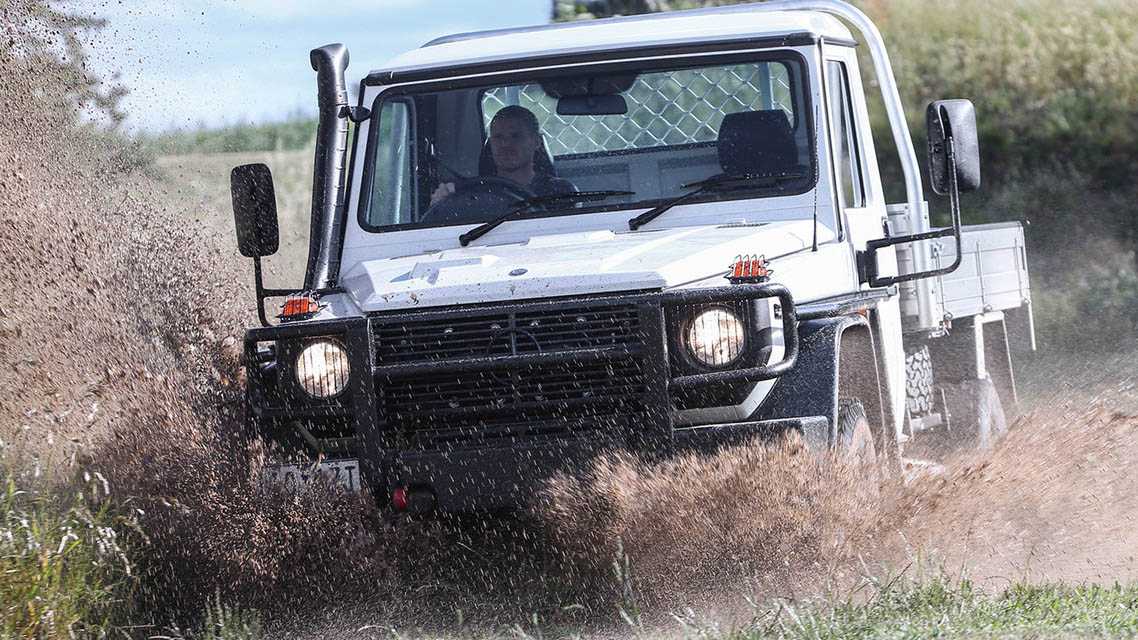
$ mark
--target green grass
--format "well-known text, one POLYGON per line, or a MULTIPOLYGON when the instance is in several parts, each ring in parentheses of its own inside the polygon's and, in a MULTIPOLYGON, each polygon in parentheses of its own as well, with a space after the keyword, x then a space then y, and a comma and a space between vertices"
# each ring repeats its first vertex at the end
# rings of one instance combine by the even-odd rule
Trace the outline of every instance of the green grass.
POLYGON ((219 595, 202 607, 199 624, 188 634, 153 624, 163 620, 164 612, 139 612, 135 597, 141 586, 133 572, 132 544, 145 544, 145 537, 132 518, 123 515, 125 509, 115 507, 104 479, 99 474, 85 474, 70 487, 43 487, 36 490, 21 489, 12 473, 0 463, 0 640, 31 638, 44 640, 115 637, 134 638, 141 629, 145 636, 184 637, 193 640, 256 640, 265 636, 257 612, 228 606, 219 595))
MULTIPOLYGON (((105 508, 92 509, 86 496, 62 491, 26 491, 18 489, 14 479, 0 470, 0 628, 0 638, 69 638, 77 636, 98 636, 109 629, 133 587, 130 562, 120 540, 123 521, 105 508)), ((101 478, 90 478, 91 491, 100 491, 101 478)))
POLYGON ((767 638, 807 640, 878 638, 885 639, 954 638, 1013 638, 1132 637, 1138 634, 1138 587, 1109 586, 1016 585, 997 595, 989 595, 966 580, 957 582, 940 578, 920 583, 901 582, 884 590, 867 602, 800 606, 784 604, 763 613, 751 627, 724 632, 692 624, 684 625, 687 636, 739 640, 767 638))

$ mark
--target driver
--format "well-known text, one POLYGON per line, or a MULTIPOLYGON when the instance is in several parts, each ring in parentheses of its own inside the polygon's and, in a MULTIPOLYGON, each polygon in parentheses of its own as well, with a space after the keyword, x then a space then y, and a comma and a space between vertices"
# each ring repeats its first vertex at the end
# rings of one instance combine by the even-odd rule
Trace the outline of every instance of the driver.
MULTIPOLYGON (((499 110, 490 123, 489 147, 492 161, 489 172, 483 170, 483 175, 492 175, 510 180, 527 189, 537 196, 550 195, 576 191, 575 186, 568 181, 555 176, 547 158, 537 118, 531 110, 513 104, 499 110)), ((449 182, 440 184, 431 196, 430 203, 434 204, 455 192, 455 183, 449 182)))

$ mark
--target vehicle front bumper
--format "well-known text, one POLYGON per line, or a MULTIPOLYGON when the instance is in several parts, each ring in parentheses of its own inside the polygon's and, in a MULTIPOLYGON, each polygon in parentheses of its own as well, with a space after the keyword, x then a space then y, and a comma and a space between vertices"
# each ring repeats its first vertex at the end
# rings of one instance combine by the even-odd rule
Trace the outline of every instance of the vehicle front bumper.
MULTIPOLYGON (((383 466, 383 486, 375 493, 390 497, 396 490, 405 489, 426 496, 435 508, 448 512, 466 512, 486 510, 511 510, 541 503, 550 480, 559 474, 587 479, 598 457, 627 449, 593 439, 582 438, 541 443, 533 442, 506 447, 434 452, 399 452, 386 457, 383 466)), ((826 448, 829 421, 824 416, 710 425, 676 430, 670 447, 649 453, 652 459, 659 460, 691 453, 708 454, 725 447, 742 445, 755 440, 769 441, 791 431, 798 432, 810 447, 826 448)))
POLYGON ((547 480, 560 472, 581 473, 602 452, 622 450, 653 458, 691 451, 707 451, 755 437, 768 437, 794 428, 811 440, 815 432, 825 432, 825 418, 809 417, 673 428, 670 393, 697 391, 707 385, 746 384, 776 378, 792 369, 798 354, 795 307, 788 291, 780 285, 762 284, 591 297, 586 299, 519 302, 458 309, 432 309, 332 321, 299 323, 249 331, 246 337, 246 354, 250 367, 250 413, 255 423, 291 424, 304 433, 310 449, 331 457, 357 457, 365 483, 383 502, 397 489, 429 492, 442 510, 493 509, 519 505, 533 499, 547 480), (519 320, 533 313, 552 312, 585 304, 599 318, 607 307, 636 311, 636 344, 560 351, 552 348, 523 354, 518 346, 504 354, 478 354, 410 362, 391 350, 392 340, 383 330, 423 322, 459 323, 479 314, 508 314, 513 340, 523 346, 531 339, 519 320), (420 399, 413 385, 440 373, 451 376, 450 384, 503 384, 508 393, 528 380, 517 372, 572 371, 574 367, 634 361, 640 369, 637 388, 620 414, 591 415, 591 406, 580 412, 581 397, 563 404, 576 417, 559 422, 563 432, 532 436, 536 398, 513 399, 518 409, 504 428, 491 421, 471 425, 460 407, 451 412, 428 392, 421 398, 425 408, 415 413, 420 399), (778 362, 710 373, 675 372, 669 359, 669 318, 706 305, 741 303, 765 298, 779 298, 786 344, 784 357, 778 362), (305 340, 330 337, 346 345, 352 372, 347 389, 339 396, 315 404, 290 387, 289 363, 305 340), (392 398, 401 394, 405 399, 400 407, 413 418, 433 422, 428 439, 419 432, 409 433, 395 417, 392 398), (323 448, 322 434, 340 430, 354 435, 335 440, 339 449, 323 448), (273 367, 267 366, 256 345, 274 343, 273 367), (461 428, 451 428, 450 421, 467 419, 461 428), (388 359, 378 355, 385 344, 388 348, 388 359), (578 430, 578 423, 597 423, 578 430))

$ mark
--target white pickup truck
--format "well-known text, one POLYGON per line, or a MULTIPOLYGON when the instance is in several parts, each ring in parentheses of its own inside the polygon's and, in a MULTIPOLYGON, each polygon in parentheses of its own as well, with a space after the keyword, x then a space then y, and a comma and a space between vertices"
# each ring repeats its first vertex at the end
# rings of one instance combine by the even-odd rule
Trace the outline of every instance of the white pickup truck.
POLYGON ((263 164, 234 168, 232 185, 239 249, 255 261, 260 326, 246 335, 248 417, 255 433, 282 446, 297 462, 273 472, 296 478, 322 468, 400 511, 502 509, 523 504, 555 471, 579 472, 599 453, 622 448, 656 458, 798 431, 808 444, 888 465, 962 441, 985 447, 1007 427, 1002 406, 1016 402, 1011 353, 1034 342, 1023 232, 1017 223, 961 227, 958 193, 980 186, 974 110, 967 100, 934 101, 928 108, 930 185, 950 202, 951 226, 931 229, 918 163, 884 43, 870 19, 839 0, 777 0, 761 4, 453 35, 404 54, 363 78, 355 105, 349 102, 344 77, 349 56, 340 44, 313 50, 320 106, 307 276, 296 291, 263 288, 260 259, 277 252, 278 232, 271 174, 263 164), (907 200, 887 204, 857 56, 859 46, 867 50, 900 156, 907 200), (265 299, 288 296, 275 325, 265 316, 265 299))

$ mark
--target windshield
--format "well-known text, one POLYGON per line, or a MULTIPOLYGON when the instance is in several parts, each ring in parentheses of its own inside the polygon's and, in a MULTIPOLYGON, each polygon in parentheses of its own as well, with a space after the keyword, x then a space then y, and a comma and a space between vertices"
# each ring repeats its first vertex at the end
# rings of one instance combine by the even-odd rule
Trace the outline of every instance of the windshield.
POLYGON ((651 207, 687 192, 686 185, 719 175, 781 176, 787 179, 755 181, 749 189, 709 190, 690 202, 793 195, 808 191, 815 182, 812 123, 806 97, 803 59, 794 52, 734 57, 718 64, 669 61, 674 67, 654 66, 584 75, 550 71, 521 83, 475 84, 432 91, 395 88, 379 95, 373 106, 372 132, 359 215, 363 228, 374 231, 485 223, 515 209, 525 199, 577 192, 625 192, 600 199, 556 198, 542 206, 524 207, 519 217, 561 216, 593 211, 651 207))

